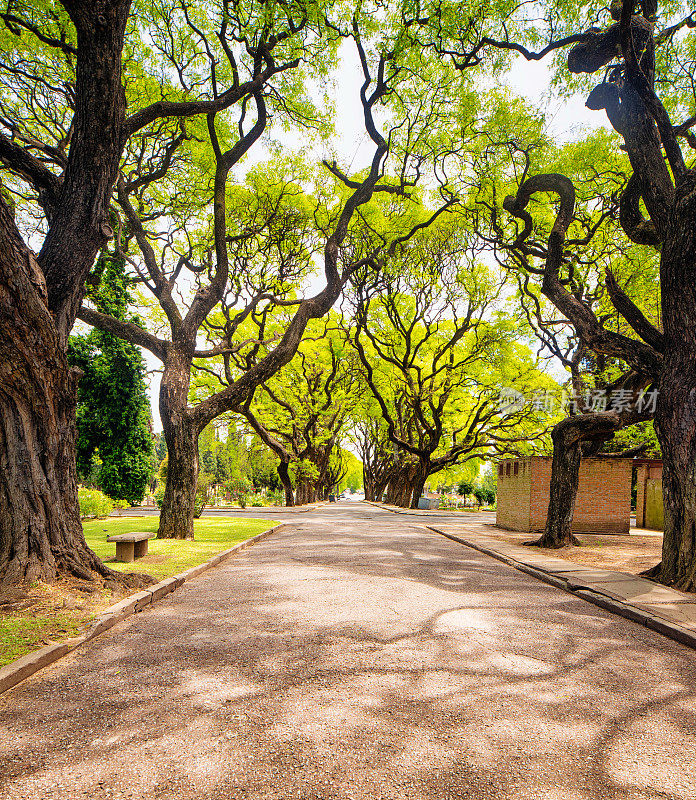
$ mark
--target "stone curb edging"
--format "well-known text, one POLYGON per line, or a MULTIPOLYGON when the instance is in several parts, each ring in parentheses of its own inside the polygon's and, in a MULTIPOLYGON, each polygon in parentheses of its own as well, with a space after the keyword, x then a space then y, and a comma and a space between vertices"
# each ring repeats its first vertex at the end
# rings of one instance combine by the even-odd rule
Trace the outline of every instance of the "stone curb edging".
POLYGON ((136 613, 180 587, 187 581, 222 562, 234 554, 270 535, 289 523, 283 522, 232 547, 217 554, 207 561, 190 569, 162 581, 144 590, 131 595, 109 607, 79 636, 48 645, 24 656, 0 668, 0 695, 40 670, 58 660, 83 644, 108 630, 119 622, 136 613))
POLYGON ((651 614, 629 603, 608 596, 588 587, 581 587, 576 580, 571 581, 545 571, 539 567, 533 567, 504 554, 428 525, 422 527, 498 560, 545 583, 561 589, 603 609, 646 627, 686 646, 696 650, 696 630, 690 630, 670 621, 651 614))
MULTIPOLYGON (((233 512, 246 513, 258 508, 260 512, 273 513, 306 513, 317 509, 326 505, 328 501, 318 501, 317 503, 300 506, 286 507, 288 506, 262 507, 250 506, 243 509, 239 507, 213 507, 205 508, 203 514, 207 511, 211 511, 214 515, 218 512, 227 514, 233 512)), ((108 517, 117 519, 122 516, 126 518, 126 514, 122 515, 112 512, 108 517)), ((149 510, 153 507, 146 507, 140 506, 137 510, 149 510)), ((146 515, 136 515, 141 517, 146 515)))
MULTIPOLYGON (((408 514, 422 516, 430 516, 434 517, 441 516, 445 516, 462 513, 462 519, 465 521, 468 511, 460 512, 444 509, 433 509, 429 510, 423 509, 409 509, 396 507, 374 501, 362 501, 379 508, 397 514, 408 514)), ((474 513, 493 513, 489 511, 479 511, 474 513)))

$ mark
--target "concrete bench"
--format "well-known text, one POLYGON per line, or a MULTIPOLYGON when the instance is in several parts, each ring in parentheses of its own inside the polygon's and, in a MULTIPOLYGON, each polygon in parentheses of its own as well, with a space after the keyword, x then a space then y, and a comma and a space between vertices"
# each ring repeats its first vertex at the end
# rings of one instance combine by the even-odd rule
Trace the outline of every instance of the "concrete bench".
POLYGON ((123 562, 131 562, 148 554, 148 540, 157 536, 152 532, 132 532, 130 533, 112 535, 107 537, 107 542, 116 542, 116 561, 123 562))

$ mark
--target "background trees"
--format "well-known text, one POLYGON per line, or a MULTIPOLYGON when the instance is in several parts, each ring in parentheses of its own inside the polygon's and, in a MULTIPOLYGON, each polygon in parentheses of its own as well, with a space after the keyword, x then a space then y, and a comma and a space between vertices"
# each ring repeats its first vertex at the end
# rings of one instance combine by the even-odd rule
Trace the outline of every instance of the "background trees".
POLYGON ((696 457, 696 409, 692 391, 696 350, 694 335, 694 176, 691 153, 694 143, 691 128, 695 124, 691 41, 678 33, 691 24, 690 10, 624 0, 599 15, 600 25, 587 30, 580 15, 564 14, 565 28, 574 32, 568 37, 551 41, 547 50, 573 45, 567 53, 567 71, 572 75, 592 75, 604 69, 604 77, 587 96, 587 107, 605 113, 627 155, 629 176, 611 212, 628 241, 660 251, 660 328, 627 290, 608 272, 605 286, 612 304, 626 325, 626 332, 615 330, 567 285, 574 261, 573 254, 586 245, 588 233, 577 237, 579 192, 575 175, 546 171, 540 163, 522 175, 517 191, 505 198, 504 207, 519 223, 513 247, 526 263, 526 271, 539 275, 544 296, 573 324, 585 345, 598 354, 621 359, 634 371, 646 377, 659 392, 654 420, 664 459, 663 484, 666 518, 662 564, 653 573, 662 581, 687 590, 696 588, 695 487, 692 468, 696 457), (552 215, 542 214, 543 220, 528 210, 534 196, 548 192, 558 200, 552 215), (531 266, 538 258, 544 266, 531 266))
MULTIPOLYGON (((62 573, 113 578, 83 544, 77 510, 74 427, 78 374, 68 361, 68 338, 76 316, 153 353, 165 364, 160 406, 170 462, 160 535, 191 536, 201 431, 221 414, 238 411, 292 359, 310 321, 325 316, 351 280, 357 319, 345 321, 385 427, 370 410, 362 430, 374 429, 375 440, 365 447, 368 491, 377 493, 386 474, 413 501, 429 473, 540 434, 493 409, 493 391, 533 373, 533 362, 514 341, 519 332, 494 315, 495 288, 484 274, 496 257, 516 278, 521 317, 569 370, 572 381, 596 392, 657 390, 656 427, 663 454, 667 527, 660 579, 686 589, 696 587, 696 483, 693 477, 696 448, 693 201, 694 98, 690 8, 624 1, 600 10, 590 4, 480 5, 423 2, 418 9, 291 3, 168 2, 95 4, 25 0, 2 15, 0 70, 0 499, 0 580, 52 579, 62 573), (339 41, 354 49, 360 67, 360 108, 371 153, 360 169, 344 154, 325 153, 322 177, 302 168, 293 145, 283 142, 284 156, 241 177, 242 158, 279 124, 328 136, 327 116, 304 86, 327 78, 339 41), (603 112, 614 129, 559 148, 551 145, 541 118, 488 83, 515 57, 536 59, 555 52, 558 82, 567 90, 584 89, 589 107, 603 112), (157 299, 150 318, 126 319, 82 300, 95 259, 107 246, 128 267, 129 279, 157 299), (191 368, 221 379, 215 390, 191 405, 191 368), (312 285, 317 264, 324 271, 320 287, 312 285), (477 255, 456 266, 461 251, 477 255)), ((585 407, 558 428, 555 476, 573 475, 581 453, 642 417, 585 407)), ((553 492, 549 521, 568 532, 572 491, 553 492)), ((335 446, 324 461, 336 476, 342 470, 335 446)), ((83 347, 82 366, 100 366, 83 347)))
POLYGON ((315 325, 283 372, 261 385, 254 396, 249 397, 241 411, 250 426, 278 458, 278 474, 283 485, 287 505, 312 503, 327 496, 345 475, 348 465, 341 453, 341 442, 345 426, 358 399, 352 380, 353 374, 345 345, 337 335, 337 330, 328 331, 329 321, 322 329, 315 325))
MULTIPOLYGON (((499 453, 523 451, 530 441, 544 435, 545 427, 541 414, 530 406, 502 413, 499 400, 502 387, 511 387, 528 396, 553 384, 538 371, 528 351, 511 340, 511 327, 500 316, 501 283, 490 269, 477 262, 477 253, 456 216, 421 234, 398 251, 376 276, 364 271, 353 280, 354 327, 348 334, 361 362, 367 387, 377 403, 386 426, 386 439, 394 446, 391 450, 378 440, 365 452, 369 462, 376 457, 379 448, 384 471, 389 473, 388 501, 416 508, 428 476, 467 460, 499 453)), ((378 481, 376 464, 372 469, 371 483, 378 481)))

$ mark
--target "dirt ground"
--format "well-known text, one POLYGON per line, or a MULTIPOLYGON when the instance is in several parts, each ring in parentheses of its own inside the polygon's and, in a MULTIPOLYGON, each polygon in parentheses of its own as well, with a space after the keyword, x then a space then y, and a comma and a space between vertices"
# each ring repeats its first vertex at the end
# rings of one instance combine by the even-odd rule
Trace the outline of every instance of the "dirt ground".
MULTIPOLYGON (((657 564, 661 560, 662 535, 658 532, 650 532, 632 528, 629 535, 603 534, 579 534, 578 537, 582 543, 582 547, 567 547, 559 549, 535 548, 535 552, 542 552, 580 564, 620 572, 638 574, 657 564)), ((521 544, 535 538, 533 534, 506 531, 491 525, 486 527, 486 534, 512 544, 521 544)))

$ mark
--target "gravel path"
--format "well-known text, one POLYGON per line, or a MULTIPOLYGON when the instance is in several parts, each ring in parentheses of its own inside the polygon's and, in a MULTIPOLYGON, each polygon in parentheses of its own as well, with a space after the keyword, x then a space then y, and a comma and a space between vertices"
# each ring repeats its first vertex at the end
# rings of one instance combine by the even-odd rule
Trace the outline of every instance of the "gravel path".
POLYGON ((182 589, 0 697, 0 798, 114 798, 366 800, 447 800, 451 798, 672 800, 696 798, 696 654, 650 631, 611 615, 456 543, 417 527, 416 520, 364 505, 339 503, 305 515, 286 529, 185 585, 182 589))

